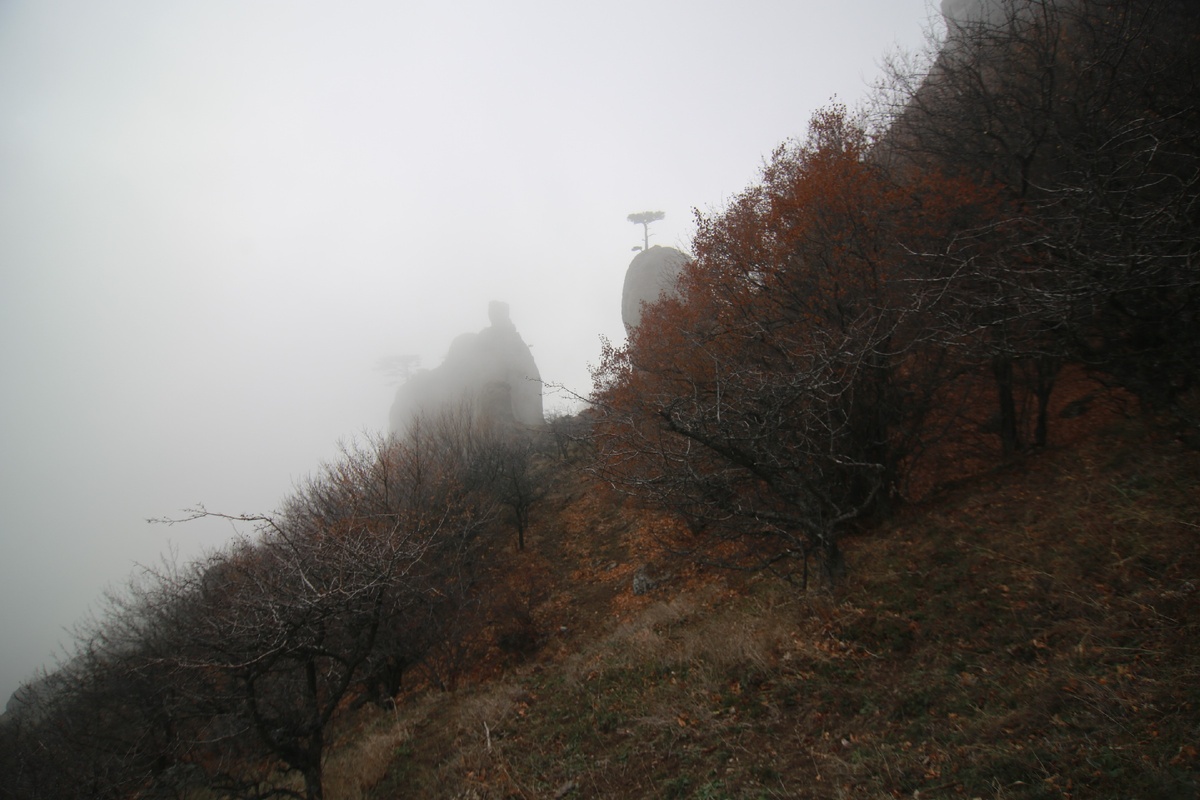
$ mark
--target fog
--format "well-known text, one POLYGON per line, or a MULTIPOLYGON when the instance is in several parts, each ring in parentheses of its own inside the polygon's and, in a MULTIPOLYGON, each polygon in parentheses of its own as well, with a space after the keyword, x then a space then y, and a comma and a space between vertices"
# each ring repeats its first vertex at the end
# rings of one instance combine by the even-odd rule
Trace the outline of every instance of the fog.
MULTIPOLYGON (((0 672, 0 703, 67 640, 62 631, 84 616, 107 587, 119 587, 138 563, 153 563, 170 548, 185 559, 233 534, 228 524, 149 525, 198 503, 229 513, 271 511, 297 480, 335 454, 338 440, 385 428, 395 388, 375 364, 385 356, 416 355, 423 367, 436 367, 456 334, 486 327, 489 300, 505 301, 545 380, 586 395, 601 335, 621 341, 621 285, 643 228, 625 221, 631 211, 664 210, 667 218, 651 226, 651 243, 689 249, 693 208, 716 208, 755 178, 764 157, 786 137, 802 135, 810 114, 834 95, 850 103, 862 97, 889 49, 918 44, 928 14, 923 0, 784 1, 418 2, 5 0, 0 6, 0 672)), ((547 411, 574 407, 566 396, 546 396, 547 411)))

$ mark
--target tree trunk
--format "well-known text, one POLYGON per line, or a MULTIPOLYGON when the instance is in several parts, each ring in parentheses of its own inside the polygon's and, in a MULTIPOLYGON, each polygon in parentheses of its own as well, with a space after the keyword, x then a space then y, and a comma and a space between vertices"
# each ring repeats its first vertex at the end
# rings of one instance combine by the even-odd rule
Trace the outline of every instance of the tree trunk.
POLYGON ((1014 392, 1014 371, 1011 357, 1007 355, 998 355, 993 357, 992 363, 997 389, 999 405, 999 433, 1001 440, 1003 455, 1011 455, 1021 449, 1014 392))
POLYGON ((305 666, 310 708, 310 723, 311 730, 305 753, 305 762, 303 770, 307 800, 323 800, 323 780, 322 771, 323 749, 323 726, 320 718, 318 677, 316 660, 310 657, 305 666))
POLYGON ((1034 443, 1036 447, 1041 448, 1046 446, 1048 438, 1048 411, 1050 398, 1055 384, 1059 367, 1058 360, 1050 356, 1042 356, 1037 359, 1035 364, 1036 374, 1035 392, 1038 404, 1034 443))

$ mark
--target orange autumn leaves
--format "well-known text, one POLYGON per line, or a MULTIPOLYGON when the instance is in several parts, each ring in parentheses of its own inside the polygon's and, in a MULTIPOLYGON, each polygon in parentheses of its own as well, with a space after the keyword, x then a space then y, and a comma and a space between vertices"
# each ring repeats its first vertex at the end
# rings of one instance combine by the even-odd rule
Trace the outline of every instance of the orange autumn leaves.
POLYGON ((849 522, 875 512, 897 490, 901 467, 919 441, 931 396, 954 368, 945 346, 957 336, 939 305, 952 295, 947 284, 978 239, 956 235, 990 212, 994 199, 970 183, 929 172, 899 176, 874 155, 866 133, 850 121, 843 108, 833 107, 815 115, 806 142, 777 149, 758 184, 739 195, 721 215, 699 218, 694 260, 682 273, 676 295, 649 307, 624 348, 606 347, 594 373, 601 471, 613 485, 684 515, 698 532, 746 544, 739 562, 776 568, 807 561, 812 553, 836 563, 836 536, 849 522))

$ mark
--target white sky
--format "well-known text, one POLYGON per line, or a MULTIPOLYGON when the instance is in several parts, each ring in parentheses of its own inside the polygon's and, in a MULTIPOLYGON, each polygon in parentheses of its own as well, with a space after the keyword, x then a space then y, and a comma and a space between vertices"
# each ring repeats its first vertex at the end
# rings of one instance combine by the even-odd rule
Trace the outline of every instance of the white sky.
POLYGON ((232 513, 272 510, 297 479, 334 455, 337 440, 385 427, 394 388, 373 364, 388 354, 418 354, 424 367, 437 366, 455 334, 484 328, 488 300, 505 300, 545 379, 586 392, 602 334, 619 341, 622 275, 642 232, 624 218, 633 211, 664 210, 651 242, 688 249, 694 208, 714 209, 755 179, 764 157, 834 95, 852 104, 863 97, 882 57, 897 45, 917 46, 928 15, 924 0, 605 0, 467 0, 458 2, 269 0, 2 0, 0 9, 0 702, 54 652, 63 633, 100 594, 172 544, 186 557, 229 536, 227 525, 160 527, 144 522, 198 503, 232 513))

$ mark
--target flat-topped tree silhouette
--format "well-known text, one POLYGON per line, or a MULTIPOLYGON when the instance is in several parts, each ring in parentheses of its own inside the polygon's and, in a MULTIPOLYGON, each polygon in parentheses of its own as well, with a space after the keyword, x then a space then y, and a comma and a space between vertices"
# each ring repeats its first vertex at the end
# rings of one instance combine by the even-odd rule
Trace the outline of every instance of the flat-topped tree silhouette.
POLYGON ((648 224, 665 219, 665 212, 659 211, 646 211, 644 212, 632 213, 627 216, 628 221, 637 224, 642 224, 644 231, 644 245, 643 249, 649 249, 648 238, 648 224))

